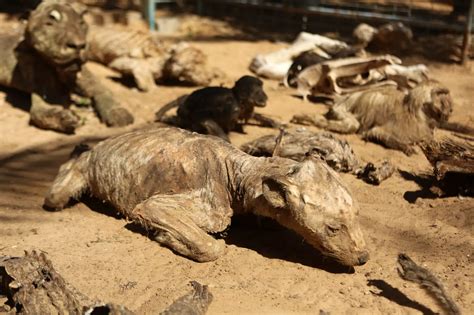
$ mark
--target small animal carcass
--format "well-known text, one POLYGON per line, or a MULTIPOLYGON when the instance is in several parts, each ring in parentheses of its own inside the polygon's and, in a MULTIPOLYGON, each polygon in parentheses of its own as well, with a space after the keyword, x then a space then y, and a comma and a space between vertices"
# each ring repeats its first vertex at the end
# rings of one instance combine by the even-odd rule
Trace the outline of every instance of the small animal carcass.
POLYGON ((290 46, 274 52, 264 55, 258 55, 252 59, 249 69, 257 75, 266 78, 278 80, 282 80, 287 74, 295 58, 305 52, 311 51, 324 59, 331 59, 333 55, 343 54, 345 51, 352 50, 350 46, 341 41, 332 39, 321 35, 304 32, 301 32, 290 46))
POLYGON ((262 125, 272 127, 279 127, 279 123, 268 117, 254 112, 254 107, 265 107, 268 98, 263 89, 263 83, 260 79, 250 76, 244 76, 235 82, 235 86, 231 88, 219 87, 208 87, 196 90, 189 95, 185 95, 170 103, 162 107, 156 114, 155 121, 169 122, 174 123, 179 127, 200 133, 214 135, 230 141, 227 134, 231 131, 236 130, 244 132, 240 123, 247 124, 250 119, 258 120, 262 125), (178 107, 177 116, 176 121, 164 119, 165 113, 173 107, 178 107))
POLYGON ((149 91, 156 87, 155 81, 195 86, 207 86, 215 79, 224 79, 224 74, 219 70, 209 66, 207 56, 200 50, 184 42, 171 45, 166 45, 158 38, 149 33, 138 30, 130 30, 114 27, 106 27, 92 26, 87 39, 89 59, 103 64, 117 71, 126 76, 132 76, 139 89, 143 91, 149 91))
POLYGON ((412 89, 407 93, 400 91, 393 87, 389 87, 354 93, 331 107, 325 116, 316 115, 300 114, 294 116, 291 122, 312 125, 332 131, 342 133, 361 133, 365 139, 382 144, 389 148, 400 150, 409 155, 415 152, 413 145, 432 139, 435 127, 464 131, 468 129, 448 121, 453 109, 453 102, 448 89, 438 82, 428 81, 412 89))

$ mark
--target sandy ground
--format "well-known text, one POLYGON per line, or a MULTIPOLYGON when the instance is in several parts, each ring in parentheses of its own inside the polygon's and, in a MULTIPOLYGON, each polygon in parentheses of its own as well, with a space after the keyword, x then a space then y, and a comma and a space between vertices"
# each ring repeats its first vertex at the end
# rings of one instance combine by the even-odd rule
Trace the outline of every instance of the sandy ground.
MULTIPOLYGON (((235 220, 226 239, 228 252, 216 262, 196 263, 176 255, 139 233, 129 224, 104 205, 88 200, 55 214, 41 209, 43 198, 61 163, 65 162, 73 146, 84 139, 93 141, 152 122, 155 111, 162 105, 193 88, 161 86, 154 91, 145 94, 116 81, 117 74, 97 64, 89 64, 92 70, 102 77, 105 84, 113 90, 136 117, 136 124, 129 128, 109 129, 100 124, 93 114, 83 110, 87 122, 73 137, 28 126, 28 98, 12 91, 0 92, 0 255, 21 255, 24 250, 36 249, 47 253, 60 273, 79 290, 92 298, 122 304, 139 314, 155 314, 189 289, 189 280, 196 280, 210 286, 215 297, 208 314, 317 314, 321 310, 336 314, 412 314, 440 312, 439 306, 415 284, 402 281, 396 272, 396 255, 403 251, 439 276, 465 314, 474 313, 474 199, 454 197, 430 200, 419 185, 423 175, 432 171, 421 151, 411 157, 361 140, 356 136, 346 136, 358 156, 365 161, 378 161, 389 158, 401 171, 376 188, 345 174, 341 176, 350 187, 361 208, 361 221, 371 253, 371 259, 366 265, 350 270, 324 258, 294 234, 279 227, 255 224, 254 220, 235 220)), ((207 54, 212 65, 221 68, 232 80, 248 73, 247 67, 253 55, 278 49, 284 44, 265 41, 214 40, 210 38, 192 43, 207 54)), ((456 104, 453 121, 474 125, 472 106, 474 98, 474 81, 473 68, 429 63, 432 75, 450 88, 456 104)), ((265 88, 269 96, 269 105, 261 111, 288 121, 293 114, 300 112, 325 112, 325 107, 319 104, 305 103, 292 95, 293 91, 279 87, 276 82, 266 81, 265 88)), ((245 134, 231 133, 231 141, 238 145, 274 130, 247 125, 245 134)))

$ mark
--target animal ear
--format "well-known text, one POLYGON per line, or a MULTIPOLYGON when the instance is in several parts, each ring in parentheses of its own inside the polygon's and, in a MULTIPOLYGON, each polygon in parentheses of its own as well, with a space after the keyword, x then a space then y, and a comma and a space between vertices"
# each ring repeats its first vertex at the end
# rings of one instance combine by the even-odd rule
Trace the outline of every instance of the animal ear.
POLYGON ((262 189, 264 198, 275 208, 282 208, 286 206, 287 200, 287 192, 289 184, 284 178, 274 177, 265 177, 262 182, 262 189))
POLYGON ((74 2, 68 2, 69 6, 73 7, 72 8, 78 15, 83 16, 88 12, 88 10, 87 6, 83 4, 76 1, 72 1, 74 2))

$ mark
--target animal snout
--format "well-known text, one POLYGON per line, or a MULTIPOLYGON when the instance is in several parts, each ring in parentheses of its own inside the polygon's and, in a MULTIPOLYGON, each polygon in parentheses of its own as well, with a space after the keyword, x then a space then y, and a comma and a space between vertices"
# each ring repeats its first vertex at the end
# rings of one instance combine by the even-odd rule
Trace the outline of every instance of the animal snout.
POLYGON ((358 265, 364 265, 369 259, 369 253, 366 251, 365 251, 361 253, 358 258, 358 265))
POLYGON ((78 51, 84 50, 86 47, 86 42, 84 41, 70 41, 68 42, 67 42, 66 46, 71 49, 78 51))
POLYGON ((268 98, 266 95, 262 95, 256 100, 255 105, 258 107, 265 107, 267 102, 268 98))

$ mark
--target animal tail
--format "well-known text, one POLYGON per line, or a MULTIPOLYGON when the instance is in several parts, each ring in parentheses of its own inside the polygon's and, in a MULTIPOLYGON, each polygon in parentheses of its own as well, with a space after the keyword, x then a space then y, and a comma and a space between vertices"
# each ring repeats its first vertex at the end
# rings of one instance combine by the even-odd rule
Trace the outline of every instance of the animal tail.
POLYGON ((162 107, 161 107, 159 111, 155 113, 155 121, 160 122, 162 121, 163 117, 166 113, 167 112, 173 108, 178 107, 185 102, 186 98, 190 95, 187 94, 182 96, 171 102, 166 104, 162 107))
POLYGON ((418 265, 409 257, 406 254, 400 253, 398 257, 398 264, 402 267, 397 269, 401 278, 405 280, 417 283, 437 300, 437 301, 443 308, 448 315, 461 315, 461 311, 452 298, 448 294, 441 281, 428 270, 418 265))
POLYGON ((474 135, 474 128, 464 125, 452 122, 444 122, 440 124, 439 128, 449 131, 455 132, 458 133, 466 134, 470 135, 474 135))

